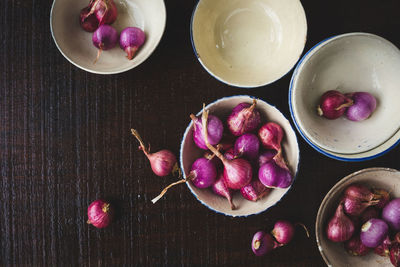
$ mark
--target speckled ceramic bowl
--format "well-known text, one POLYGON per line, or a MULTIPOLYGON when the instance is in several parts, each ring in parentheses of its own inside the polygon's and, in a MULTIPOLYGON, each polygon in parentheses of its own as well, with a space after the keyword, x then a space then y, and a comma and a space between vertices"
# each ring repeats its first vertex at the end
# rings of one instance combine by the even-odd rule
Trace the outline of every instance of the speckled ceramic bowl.
POLYGON ((80 10, 89 4, 89 0, 55 0, 51 10, 50 21, 50 25, 53 38, 58 48, 65 58, 78 67, 89 72, 100 74, 112 74, 124 72, 137 66, 146 60, 152 53, 160 41, 163 34, 166 22, 166 10, 163 0, 140 1, 138 0, 114 0, 118 10, 118 15, 117 19, 112 25, 119 33, 126 27, 139 27, 146 33, 146 41, 132 60, 128 60, 124 51, 119 48, 119 42, 115 48, 103 52, 96 64, 93 63, 97 55, 97 50, 92 43, 92 33, 87 32, 82 29, 79 24, 79 18, 80 10))
MULTIPOLYGON (((211 189, 200 189, 196 187, 189 181, 187 185, 196 198, 203 204, 212 210, 230 216, 246 216, 260 213, 275 205, 288 191, 290 187, 286 189, 275 189, 267 196, 255 202, 248 201, 241 196, 240 192, 236 192, 233 197, 233 202, 238 208, 235 210, 231 210, 228 201, 224 198, 213 193, 211 189)), ((285 134, 283 142, 283 151, 289 167, 292 173, 296 174, 298 169, 299 159, 299 149, 295 132, 288 121, 279 110, 262 100, 257 100, 257 109, 261 112, 263 122, 272 121, 280 124, 284 130, 285 134)), ((204 150, 199 149, 195 144, 193 140, 193 124, 191 121, 185 132, 181 143, 180 160, 181 168, 185 176, 189 174, 192 163, 198 158, 203 156, 204 150)), ((220 99, 208 105, 206 109, 210 110, 210 114, 218 116, 224 123, 234 107, 238 104, 243 102, 252 103, 252 97, 248 96, 233 96, 220 99)), ((197 115, 201 115, 200 111, 197 115)))
POLYGON ((319 250, 324 260, 328 266, 341 267, 373 267, 378 266, 387 267, 392 266, 389 259, 382 257, 371 252, 367 255, 362 257, 354 256, 347 253, 341 243, 334 243, 327 239, 325 232, 326 226, 329 220, 333 215, 338 204, 342 193, 348 185, 355 183, 361 183, 366 185, 371 188, 381 188, 390 191, 392 197, 400 197, 400 172, 394 169, 382 168, 369 168, 351 174, 342 179, 327 193, 320 206, 316 220, 316 238, 319 250))
POLYGON ((323 154, 336 159, 350 161, 359 161, 374 158, 388 151, 400 141, 400 106, 397 102, 400 96, 400 50, 388 41, 376 35, 365 33, 350 33, 332 37, 316 45, 302 58, 293 74, 289 94, 289 103, 292 117, 299 132, 310 145, 323 154), (361 122, 355 122, 348 120, 344 116, 336 120, 328 120, 317 115, 316 109, 321 95, 329 90, 338 90, 342 92, 351 92, 362 91, 369 92, 377 98, 377 108, 370 118, 361 122))
POLYGON ((304 10, 299 0, 247 0, 243 1, 221 0, 199 0, 192 17, 191 30, 192 43, 196 56, 204 68, 214 77, 227 84, 240 87, 258 87, 274 82, 286 74, 297 62, 304 48, 307 31, 307 24, 304 10))

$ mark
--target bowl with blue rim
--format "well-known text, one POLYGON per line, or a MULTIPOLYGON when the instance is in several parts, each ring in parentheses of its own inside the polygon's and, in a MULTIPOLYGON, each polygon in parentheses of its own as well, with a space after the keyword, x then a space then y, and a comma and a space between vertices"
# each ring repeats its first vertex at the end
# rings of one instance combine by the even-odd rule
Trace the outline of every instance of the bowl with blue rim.
MULTIPOLYGON (((195 197, 199 201, 208 208, 218 213, 233 217, 255 215, 267 210, 281 200, 284 195, 289 191, 291 187, 283 189, 275 188, 266 196, 255 202, 250 201, 243 198, 240 191, 234 192, 233 197, 233 202, 237 208, 232 210, 227 200, 224 198, 215 194, 210 188, 202 189, 195 187, 189 180, 186 184, 195 197)), ((284 137, 282 143, 284 157, 291 172, 295 178, 298 170, 300 155, 296 134, 290 123, 279 110, 261 99, 257 99, 257 104, 256 108, 260 111, 262 124, 271 121, 279 124, 284 131, 284 137)), ((185 178, 189 175, 191 166, 195 160, 203 156, 205 151, 197 147, 193 139, 193 122, 190 122, 184 133, 181 144, 180 153, 180 165, 185 178)), ((254 98, 246 95, 239 95, 219 99, 211 103, 205 107, 211 114, 217 116, 224 124, 225 131, 227 129, 226 120, 234 107, 243 102, 251 104, 254 98)), ((258 173, 253 169, 253 180, 258 173)), ((197 116, 201 115, 203 111, 198 111, 197 116)))
POLYGON ((292 118, 297 129, 303 138, 317 151, 331 158, 344 161, 362 161, 372 159, 382 155, 394 148, 400 141, 400 106, 396 102, 400 97, 400 50, 388 40, 373 34, 356 32, 331 37, 315 45, 299 62, 293 74, 289 91, 289 105, 292 118), (342 93, 367 92, 373 95, 377 101, 377 107, 370 117, 363 121, 358 122, 350 121, 343 116, 335 120, 330 120, 318 115, 317 108, 321 96, 328 90, 336 90, 342 93))

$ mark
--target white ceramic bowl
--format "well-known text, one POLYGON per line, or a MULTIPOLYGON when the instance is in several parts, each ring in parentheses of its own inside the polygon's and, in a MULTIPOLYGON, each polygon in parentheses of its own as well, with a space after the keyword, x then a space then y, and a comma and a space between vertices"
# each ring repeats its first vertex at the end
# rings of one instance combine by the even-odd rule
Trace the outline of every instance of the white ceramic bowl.
POLYGON ((375 254, 371 251, 368 255, 362 257, 358 256, 353 256, 347 253, 341 243, 335 243, 327 239, 325 233, 327 223, 332 216, 340 200, 341 195, 347 186, 353 183, 359 183, 364 184, 371 188, 381 188, 390 191, 393 198, 400 197, 400 172, 394 169, 382 168, 369 168, 350 174, 341 180, 327 193, 320 206, 316 220, 316 238, 319 250, 323 258, 328 266, 341 267, 345 267, 349 266, 354 267, 359 267, 392 266, 389 259, 375 254))
MULTIPOLYGON (((191 191, 199 201, 210 209, 222 214, 235 217, 252 215, 260 213, 275 205, 288 191, 290 187, 286 189, 273 189, 270 194, 256 202, 252 202, 245 199, 241 196, 240 192, 236 192, 233 197, 233 202, 238 208, 232 211, 229 204, 226 199, 213 193, 211 189, 200 189, 196 187, 189 181, 187 184, 191 191)), ((257 100, 257 108, 260 112, 262 117, 262 122, 272 121, 281 125, 285 133, 283 145, 284 156, 288 163, 289 168, 295 176, 298 170, 299 156, 299 149, 295 132, 288 121, 279 110, 267 103, 261 100, 257 100)), ((198 158, 203 156, 204 150, 199 149, 195 144, 193 140, 193 124, 191 121, 185 132, 181 143, 180 160, 181 168, 185 177, 189 174, 192 163, 198 158)), ((210 114, 216 115, 224 122, 225 122, 234 107, 238 104, 243 102, 252 103, 252 97, 248 96, 233 96, 220 99, 208 105, 206 109, 210 110, 210 114)), ((201 111, 196 115, 200 116, 201 111)), ((228 127, 224 123, 224 128, 228 127)))
POLYGON ((95 65, 93 63, 97 55, 97 50, 92 43, 92 33, 86 32, 80 27, 79 20, 80 10, 89 4, 89 0, 55 0, 51 9, 50 22, 51 30, 53 38, 59 50, 71 63, 80 68, 89 72, 100 74, 111 74, 120 73, 131 69, 139 65, 149 57, 160 41, 164 31, 166 20, 166 10, 163 0, 148 0, 144 1, 134 0, 114 0, 118 10, 118 15, 117 19, 112 25, 119 33, 126 27, 139 27, 146 33, 146 41, 143 46, 139 49, 133 60, 128 60, 124 51, 119 48, 119 42, 115 48, 103 52, 95 65))
POLYGON ((200 0, 194 10, 191 25, 191 35, 193 48, 198 59, 205 69, 214 77, 227 84, 240 87, 258 87, 274 82, 286 74, 297 62, 304 48, 307 31, 307 24, 304 10, 299 0, 246 0, 242 1, 222 0, 200 0))
POLYGON ((351 33, 332 37, 318 44, 313 48, 302 58, 293 74, 289 94, 289 103, 292 117, 298 130, 307 142, 320 152, 335 159, 350 161, 359 161, 374 158, 386 152, 397 144, 400 138, 400 106, 397 102, 400 96, 400 50, 388 41, 376 35, 364 33, 351 33), (344 92, 366 91, 374 95, 377 99, 377 108, 370 118, 361 122, 354 122, 347 120, 344 116, 336 120, 328 120, 317 115, 316 108, 322 94, 329 90, 337 90, 344 92))

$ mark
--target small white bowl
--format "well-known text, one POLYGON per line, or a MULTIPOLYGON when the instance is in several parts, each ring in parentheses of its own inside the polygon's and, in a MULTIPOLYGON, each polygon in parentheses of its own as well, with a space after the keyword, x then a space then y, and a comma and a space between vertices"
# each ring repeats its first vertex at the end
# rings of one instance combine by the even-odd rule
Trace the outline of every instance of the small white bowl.
MULTIPOLYGON (((237 208, 236 210, 231 210, 229 203, 226 199, 213 193, 211 189, 200 189, 194 186, 191 182, 187 182, 188 187, 197 199, 203 204, 215 212, 234 217, 239 216, 246 216, 260 213, 275 205, 288 191, 291 187, 284 189, 273 189, 270 194, 256 202, 249 201, 243 198, 240 192, 236 192, 233 197, 233 201, 237 208)), ((295 177, 298 169, 299 159, 299 149, 295 132, 288 121, 279 110, 262 100, 257 99, 257 107, 262 117, 262 122, 272 121, 278 123, 283 129, 285 133, 283 141, 283 148, 284 156, 288 163, 289 168, 295 177)), ((199 149, 195 144, 193 140, 193 124, 191 121, 182 138, 180 154, 180 165, 185 177, 189 174, 192 163, 198 158, 203 156, 204 150, 199 149)), ((238 104, 243 102, 252 103, 253 97, 242 95, 244 96, 235 96, 222 98, 208 105, 206 109, 210 110, 210 114, 218 116, 223 122, 225 122, 234 107, 238 104)), ((203 112, 201 111, 196 115, 198 116, 203 112)), ((224 127, 228 127, 224 123, 224 127)))
POLYGON ((146 41, 132 60, 128 60, 124 51, 119 46, 119 41, 115 48, 103 52, 95 65, 94 61, 97 55, 97 48, 92 45, 92 33, 86 32, 80 27, 79 20, 80 10, 88 5, 89 0, 55 0, 51 10, 50 21, 50 25, 53 38, 58 48, 65 58, 78 67, 89 72, 100 74, 114 74, 124 72, 137 66, 146 60, 152 53, 157 46, 163 34, 166 22, 166 10, 163 0, 148 0, 144 1, 134 0, 114 0, 118 10, 118 15, 117 19, 112 25, 119 33, 126 27, 139 27, 146 33, 146 41))
POLYGON ((239 87, 257 87, 269 84, 277 80, 290 71, 298 60, 305 46, 307 30, 307 24, 304 10, 299 0, 247 0, 243 1, 221 0, 200 0, 194 10, 191 23, 191 31, 192 45, 195 53, 202 66, 214 77, 227 84, 239 87))
POLYGON ((327 265, 330 266, 373 267, 377 266, 388 267, 393 265, 390 262, 389 258, 374 254, 372 250, 367 256, 353 256, 347 253, 344 248, 342 243, 336 243, 331 241, 326 238, 326 226, 329 220, 333 215, 339 203, 342 192, 351 184, 356 183, 360 183, 372 188, 380 188, 388 190, 393 198, 400 197, 400 172, 394 169, 382 168, 371 168, 358 171, 347 176, 334 185, 324 198, 319 208, 316 220, 316 239, 318 247, 323 258, 327 265))
POLYGON ((297 128, 306 141, 319 152, 333 158, 346 161, 359 161, 374 158, 388 151, 400 141, 400 106, 397 102, 400 97, 400 50, 388 41, 376 35, 365 33, 350 33, 329 38, 313 47, 300 61, 293 74, 289 92, 289 103, 291 114, 297 128), (377 98, 377 108, 370 118, 361 122, 354 122, 347 120, 344 116, 336 120, 329 120, 317 115, 316 109, 322 94, 329 90, 338 90, 344 93, 360 91, 369 92, 377 98))

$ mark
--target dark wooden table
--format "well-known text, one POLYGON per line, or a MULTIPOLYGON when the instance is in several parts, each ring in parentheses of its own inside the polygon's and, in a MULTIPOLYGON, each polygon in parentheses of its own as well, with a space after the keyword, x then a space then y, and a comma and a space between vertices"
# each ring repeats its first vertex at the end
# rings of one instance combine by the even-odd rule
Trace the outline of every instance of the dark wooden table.
MULTIPOLYGON (((198 63, 192 51, 189 35, 189 23, 195 0, 167 0, 167 27, 162 41, 151 57, 136 69, 119 75, 105 76, 90 74, 73 66, 60 54, 51 37, 49 23, 51 0, 0 0, 0 204, 0 265, 31 266, 273 266, 324 266, 316 245, 314 235, 314 223, 319 204, 329 189, 345 175, 363 168, 378 166, 399 168, 400 147, 379 158, 362 163, 346 163, 330 159, 316 152, 298 136, 301 152, 301 166, 293 190, 276 206, 264 213, 246 218, 231 218, 212 212, 196 200, 185 186, 173 189, 163 200, 154 205, 150 201, 164 186, 173 181, 172 177, 160 178, 152 174, 147 160, 137 148, 137 143, 130 134, 130 127, 136 127, 154 149, 168 148, 178 154, 181 137, 189 121, 189 113, 199 111, 203 102, 207 103, 222 97, 237 94, 251 94, 275 105, 289 118, 287 96, 291 73, 271 85, 252 90, 239 89, 222 84, 210 76, 198 63), (299 234, 293 243, 265 257, 256 258, 250 250, 251 235, 257 230, 272 227, 274 221, 282 218, 305 222, 312 232, 310 240, 299 234), (118 218, 108 229, 99 230, 86 224, 89 202, 101 197, 110 198, 118 207, 118 218)), ((346 32, 363 31, 377 34, 400 46, 400 0, 303 0, 309 25, 306 51, 326 37, 346 32)))

